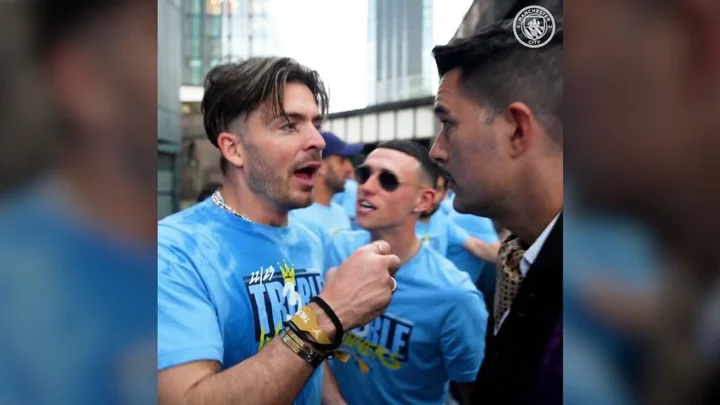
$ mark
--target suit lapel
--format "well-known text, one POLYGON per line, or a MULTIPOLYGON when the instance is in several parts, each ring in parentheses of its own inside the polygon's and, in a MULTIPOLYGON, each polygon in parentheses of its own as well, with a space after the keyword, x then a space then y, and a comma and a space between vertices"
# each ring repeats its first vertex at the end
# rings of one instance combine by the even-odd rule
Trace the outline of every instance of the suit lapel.
MULTIPOLYGON (((512 305, 510 312, 496 336, 492 336, 492 328, 488 327, 488 341, 485 360, 481 368, 475 390, 488 390, 489 400, 507 399, 516 395, 523 395, 540 366, 562 313, 562 214, 561 214, 528 272, 512 305)), ((483 398, 483 392, 474 392, 474 398, 483 398)))

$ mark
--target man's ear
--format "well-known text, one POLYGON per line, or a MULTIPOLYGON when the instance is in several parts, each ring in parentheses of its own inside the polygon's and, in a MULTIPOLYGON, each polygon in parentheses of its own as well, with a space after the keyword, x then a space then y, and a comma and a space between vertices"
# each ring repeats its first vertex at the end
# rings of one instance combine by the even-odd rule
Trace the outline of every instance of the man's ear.
POLYGON ((414 212, 424 212, 429 210, 432 208, 436 194, 435 190, 431 188, 425 188, 421 190, 421 193, 418 199, 415 207, 414 212))
POLYGON ((511 156, 514 158, 521 156, 529 147, 537 135, 539 128, 532 111, 527 105, 521 102, 514 102, 509 106, 507 111, 512 132, 510 139, 510 146, 511 156))
POLYGON ((238 167, 243 167, 244 161, 243 157, 245 152, 237 136, 226 132, 218 134, 217 143, 222 154, 229 163, 238 167))

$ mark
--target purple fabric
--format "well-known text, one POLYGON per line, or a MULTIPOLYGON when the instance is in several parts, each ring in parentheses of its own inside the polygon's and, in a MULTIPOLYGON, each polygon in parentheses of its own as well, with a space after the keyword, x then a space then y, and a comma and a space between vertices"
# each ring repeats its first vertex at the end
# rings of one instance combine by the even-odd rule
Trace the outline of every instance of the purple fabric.
POLYGON ((563 328, 562 320, 559 320, 556 324, 552 335, 537 371, 525 398, 519 403, 531 405, 541 405, 562 404, 562 399, 563 352, 562 342, 563 328))

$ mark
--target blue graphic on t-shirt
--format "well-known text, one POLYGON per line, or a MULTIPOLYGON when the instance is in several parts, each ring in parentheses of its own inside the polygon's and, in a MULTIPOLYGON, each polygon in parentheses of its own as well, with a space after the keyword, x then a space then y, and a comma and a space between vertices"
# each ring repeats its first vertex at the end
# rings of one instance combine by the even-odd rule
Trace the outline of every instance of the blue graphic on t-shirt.
MULTIPOLYGON (((402 266, 395 275, 398 286, 386 311, 370 323, 349 332, 344 336, 342 349, 352 355, 346 363, 336 358, 330 363, 343 396, 349 405, 380 404, 443 404, 447 397, 449 381, 473 382, 484 356, 484 339, 488 314, 483 299, 466 274, 458 270, 446 259, 429 247, 422 246, 416 256, 402 266)), ((370 242, 370 234, 364 231, 345 231, 333 236, 326 247, 326 268, 338 266, 358 248, 370 242)))
MULTIPOLYGON (((320 239, 301 224, 291 224, 286 227, 271 227, 246 221, 214 205, 209 199, 159 222, 158 233, 158 370, 197 360, 216 360, 226 369, 254 355, 279 333, 284 322, 322 290, 323 253, 320 239)), ((312 376, 293 404, 320 404, 322 374, 320 368, 312 376)))

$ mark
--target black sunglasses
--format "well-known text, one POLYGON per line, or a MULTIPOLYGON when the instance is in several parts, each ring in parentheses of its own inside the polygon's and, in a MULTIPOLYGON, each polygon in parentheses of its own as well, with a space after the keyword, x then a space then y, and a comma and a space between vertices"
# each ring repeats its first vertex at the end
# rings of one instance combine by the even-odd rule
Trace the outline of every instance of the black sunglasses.
MULTIPOLYGON (((401 182, 395 174, 385 169, 380 169, 378 176, 378 180, 381 188, 388 192, 393 192, 400 186, 401 182)), ((365 184, 374 173, 370 167, 366 166, 360 166, 355 169, 355 179, 359 185, 365 184)))

